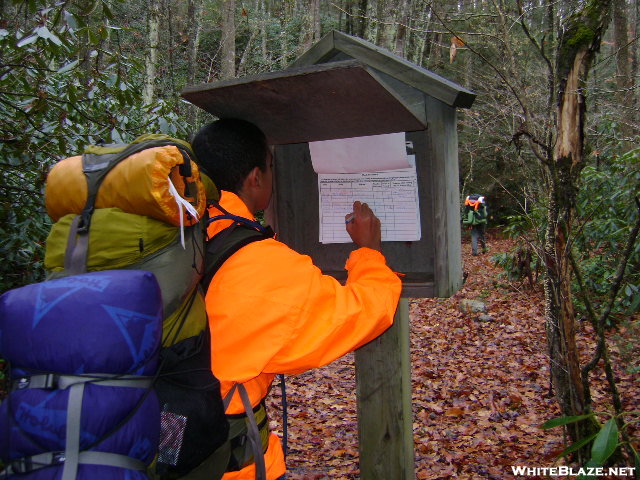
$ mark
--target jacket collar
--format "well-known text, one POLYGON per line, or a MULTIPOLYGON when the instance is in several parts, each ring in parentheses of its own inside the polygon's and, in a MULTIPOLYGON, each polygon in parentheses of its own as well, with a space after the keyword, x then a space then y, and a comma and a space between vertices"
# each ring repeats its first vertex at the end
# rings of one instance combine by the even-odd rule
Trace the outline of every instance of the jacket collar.
MULTIPOLYGON (((255 221, 255 218, 246 205, 236 194, 226 191, 221 191, 221 195, 219 205, 231 214, 255 221)), ((233 220, 224 219, 211 222, 207 229, 207 233, 209 238, 214 236, 225 228, 232 224, 233 220)), ((221 214, 223 213, 214 206, 210 206, 208 210, 210 218, 221 214)))

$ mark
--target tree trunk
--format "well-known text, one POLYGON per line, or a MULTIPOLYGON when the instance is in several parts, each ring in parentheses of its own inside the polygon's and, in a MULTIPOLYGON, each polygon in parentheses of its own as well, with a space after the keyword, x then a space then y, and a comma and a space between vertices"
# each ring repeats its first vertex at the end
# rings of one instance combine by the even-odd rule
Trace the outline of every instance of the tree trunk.
MULTIPOLYGON (((640 135, 640 114, 639 110, 640 102, 640 91, 636 88, 638 80, 638 65, 640 53, 635 42, 636 47, 631 49, 632 54, 631 65, 631 80, 634 94, 631 96, 634 125, 634 135, 640 135)), ((640 20, 640 2, 635 1, 635 6, 631 5, 631 26, 631 38, 637 39, 639 34, 638 27, 640 20)))
POLYGON ((250 36, 245 47, 238 63, 237 73, 239 77, 240 76, 244 75, 245 71, 245 65, 247 60, 250 56, 253 49, 253 43, 255 39, 259 32, 257 29, 252 28, 250 36))
POLYGON ((418 50, 415 63, 422 66, 428 63, 432 41, 432 35, 430 32, 432 17, 431 9, 432 7, 430 4, 425 7, 424 16, 424 27, 425 33, 423 34, 421 42, 418 42, 419 46, 418 50))
POLYGON ((203 0, 189 0, 188 4, 187 19, 187 47, 188 69, 188 83, 192 86, 196 81, 196 75, 198 71, 198 53, 202 23, 203 10, 204 4, 203 0))
POLYGON ((283 13, 283 17, 281 21, 281 35, 280 33, 279 38, 281 45, 281 52, 279 61, 281 69, 286 69, 288 62, 288 49, 289 49, 287 40, 287 36, 284 23, 286 22, 286 18, 283 13))
POLYGON ((261 45, 261 49, 263 61, 265 65, 270 63, 270 56, 268 50, 268 44, 267 21, 267 14, 265 5, 264 0, 260 0, 260 25, 261 45))
MULTIPOLYGON (((573 307, 569 255, 571 247, 573 217, 576 204, 577 182, 580 172, 584 166, 584 120, 586 109, 586 80, 594 57, 599 48, 601 38, 609 23, 611 0, 591 0, 583 8, 568 18, 559 41, 556 72, 558 90, 557 119, 558 130, 556 144, 550 168, 551 180, 549 199, 549 212, 545 251, 545 305, 546 327, 553 385, 558 402, 563 414, 572 416, 586 413, 587 406, 581 381, 579 361, 575 338, 575 312, 573 307)), ((573 441, 583 438, 594 430, 590 421, 570 425, 569 433, 573 441)))
POLYGON ((358 7, 356 13, 357 16, 355 20, 354 34, 361 38, 366 38, 367 28, 368 24, 367 19, 368 0, 360 0, 358 3, 358 7))
POLYGON ((377 11, 377 23, 376 44, 381 47, 391 50, 393 47, 393 26, 392 22, 396 19, 393 13, 393 2, 396 0, 378 0, 377 11))
POLYGON ((342 8, 344 11, 345 19, 344 28, 342 25, 342 10, 339 14, 339 20, 338 24, 343 31, 350 35, 355 35, 355 21, 356 21, 352 4, 349 0, 345 0, 342 4, 342 8))
POLYGON ((345 0, 344 5, 344 9, 346 17, 346 27, 347 33, 361 38, 365 38, 367 24, 366 20, 367 14, 367 8, 368 0, 345 0))
POLYGON ((221 76, 222 79, 234 78, 236 74, 235 63, 236 56, 235 41, 236 37, 235 18, 235 0, 222 0, 222 53, 221 76))
POLYGON ((148 0, 147 22, 148 28, 148 37, 149 43, 147 53, 145 57, 145 69, 146 73, 143 94, 143 102, 150 105, 155 97, 155 81, 159 39, 160 9, 160 0, 148 0))
POLYGON ((159 40, 166 42, 162 47, 159 41, 159 52, 168 52, 169 61, 167 70, 165 67, 165 73, 168 69, 169 81, 169 88, 172 93, 176 90, 175 83, 175 75, 176 69, 174 52, 175 48, 173 8, 169 0, 161 0, 161 7, 162 15, 166 20, 166 25, 168 29, 169 36, 165 35, 159 40))
POLYGON ((409 14, 410 6, 408 0, 401 0, 398 7, 398 13, 397 18, 398 24, 396 34, 394 53, 402 57, 405 57, 405 52, 407 32, 407 28, 409 21, 409 14))
POLYGON ((628 107, 630 95, 632 95, 630 69, 631 62, 627 24, 627 19, 630 17, 625 0, 613 0, 613 21, 614 47, 616 63, 616 99, 620 107, 620 123, 622 135, 627 139, 631 137, 632 133, 633 116, 632 111, 628 107))
POLYGON ((320 4, 320 0, 311 0, 312 14, 312 23, 313 39, 313 43, 317 42, 321 37, 321 19, 320 4))
POLYGON ((301 54, 309 49, 316 41, 320 39, 320 0, 305 0, 301 8, 302 12, 303 23, 300 34, 298 51, 301 54))

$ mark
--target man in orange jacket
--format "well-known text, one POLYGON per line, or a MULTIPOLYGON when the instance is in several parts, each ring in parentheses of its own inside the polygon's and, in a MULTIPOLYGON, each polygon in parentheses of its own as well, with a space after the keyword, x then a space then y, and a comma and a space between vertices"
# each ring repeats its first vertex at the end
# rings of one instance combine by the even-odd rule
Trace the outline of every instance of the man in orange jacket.
MULTIPOLYGON (((352 211, 345 218, 347 231, 358 248, 352 252, 346 262, 348 278, 344 286, 330 276, 323 275, 308 256, 299 254, 272 238, 248 244, 232 255, 215 274, 206 293, 206 305, 211 332, 212 371, 220 381, 222 394, 228 402, 227 413, 230 422, 233 453, 224 480, 247 480, 261 477, 260 470, 266 471, 266 480, 274 480, 283 476, 286 470, 279 437, 269 433, 264 401, 276 374, 293 374, 325 365, 371 341, 382 333, 392 324, 401 289, 401 282, 387 265, 381 251, 380 222, 367 205, 355 202, 352 211), (255 459, 248 445, 252 421, 257 426, 264 457, 255 459)), ((271 199, 273 158, 264 134, 252 124, 241 120, 225 119, 204 126, 195 136, 192 145, 200 164, 222 192, 219 206, 208 209, 211 218, 224 213, 253 222, 255 213, 266 208, 271 199)), ((207 230, 208 240, 212 239, 234 221, 227 218, 211 222, 207 230)))

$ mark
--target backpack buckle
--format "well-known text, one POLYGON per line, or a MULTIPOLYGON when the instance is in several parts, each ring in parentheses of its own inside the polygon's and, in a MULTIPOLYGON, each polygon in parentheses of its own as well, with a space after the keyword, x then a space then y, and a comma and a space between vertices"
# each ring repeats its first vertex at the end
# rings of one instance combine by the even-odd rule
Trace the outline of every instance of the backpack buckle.
POLYGON ((65 452, 54 452, 52 456, 51 464, 54 465, 58 465, 62 464, 66 461, 66 457, 65 452))
POLYGON ((45 374, 21 377, 14 380, 13 385, 13 390, 23 390, 31 388, 48 389, 57 389, 59 384, 60 376, 61 375, 50 373, 49 374, 45 374))
POLYGON ((30 382, 30 378, 28 377, 23 377, 16 379, 14 382, 14 389, 16 390, 20 390, 27 389, 29 386, 30 382))

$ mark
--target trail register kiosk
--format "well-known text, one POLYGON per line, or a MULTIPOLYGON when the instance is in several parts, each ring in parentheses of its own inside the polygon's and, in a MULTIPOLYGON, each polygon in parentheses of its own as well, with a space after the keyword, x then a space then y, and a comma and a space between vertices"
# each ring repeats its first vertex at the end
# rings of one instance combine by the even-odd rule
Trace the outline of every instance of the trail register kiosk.
POLYGON ((275 150, 274 194, 268 217, 280 239, 298 252, 310 255, 319 268, 341 280, 345 279, 344 262, 353 246, 344 230, 344 219, 355 199, 368 202, 383 224, 383 251, 391 268, 402 275, 403 291, 393 328, 356 352, 356 363, 361 479, 414 479, 408 308, 408 297, 447 297, 459 290, 462 280, 456 108, 470 108, 476 94, 366 41, 333 30, 285 70, 190 87, 181 92, 185 99, 217 117, 243 118, 262 128, 275 150))

